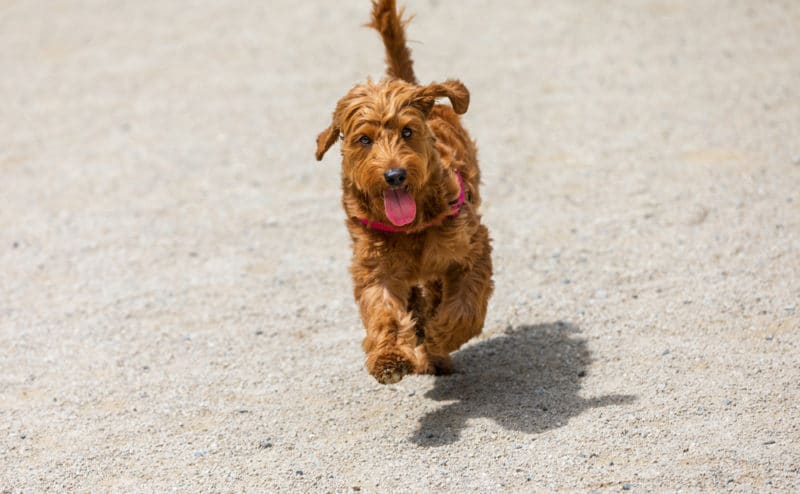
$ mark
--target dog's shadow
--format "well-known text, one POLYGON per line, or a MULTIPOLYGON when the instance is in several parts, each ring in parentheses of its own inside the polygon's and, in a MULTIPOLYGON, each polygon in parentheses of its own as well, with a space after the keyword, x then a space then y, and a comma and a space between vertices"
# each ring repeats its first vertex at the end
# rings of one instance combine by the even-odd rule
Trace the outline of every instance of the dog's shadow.
POLYGON ((410 440, 423 447, 447 445, 457 441, 470 418, 491 418, 506 429, 530 433, 537 433, 565 425, 569 418, 581 414, 585 409, 629 403, 636 399, 632 395, 611 395, 593 398, 585 398, 579 395, 582 378, 587 375, 592 360, 585 339, 580 337, 578 328, 568 323, 556 322, 508 329, 505 335, 482 341, 454 354, 455 368, 464 370, 456 374, 437 378, 434 387, 424 395, 436 401, 453 401, 421 418, 419 428, 410 440))

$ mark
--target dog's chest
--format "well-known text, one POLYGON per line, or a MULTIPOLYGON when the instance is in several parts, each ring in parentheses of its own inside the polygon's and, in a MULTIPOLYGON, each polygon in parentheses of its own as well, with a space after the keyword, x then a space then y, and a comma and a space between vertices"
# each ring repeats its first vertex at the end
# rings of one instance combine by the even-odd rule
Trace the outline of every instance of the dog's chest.
POLYGON ((437 231, 422 235, 414 239, 409 239, 413 245, 404 249, 408 255, 408 261, 416 268, 411 270, 416 281, 424 281, 441 276, 455 264, 460 264, 468 257, 470 249, 469 235, 465 235, 463 229, 455 229, 451 232, 447 229, 437 229, 437 231))

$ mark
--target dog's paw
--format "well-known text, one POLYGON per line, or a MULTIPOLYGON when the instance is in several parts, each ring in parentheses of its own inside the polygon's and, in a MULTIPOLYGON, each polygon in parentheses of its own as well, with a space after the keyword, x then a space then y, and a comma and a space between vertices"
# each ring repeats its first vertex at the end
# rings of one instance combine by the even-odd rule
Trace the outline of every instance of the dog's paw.
POLYGON ((420 345, 416 349, 417 362, 414 371, 416 374, 447 375, 453 373, 453 367, 450 355, 431 355, 424 346, 420 345))
POLYGON ((400 381, 406 375, 412 372, 414 366, 405 356, 399 353, 392 352, 382 354, 368 360, 368 369, 371 375, 381 384, 394 384, 400 381))
POLYGON ((435 370, 435 375, 448 375, 453 373, 453 366, 452 361, 450 355, 436 356, 431 356, 430 359, 433 366, 435 370))

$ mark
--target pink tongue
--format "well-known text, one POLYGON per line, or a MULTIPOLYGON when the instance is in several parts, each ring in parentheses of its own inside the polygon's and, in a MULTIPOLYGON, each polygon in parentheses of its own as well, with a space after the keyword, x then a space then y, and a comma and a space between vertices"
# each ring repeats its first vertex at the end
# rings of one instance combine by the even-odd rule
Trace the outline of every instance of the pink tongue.
POLYGON ((384 191, 384 197, 385 211, 388 218, 395 226, 402 226, 408 224, 414 220, 416 213, 416 204, 411 194, 405 191, 397 189, 392 189, 384 191))

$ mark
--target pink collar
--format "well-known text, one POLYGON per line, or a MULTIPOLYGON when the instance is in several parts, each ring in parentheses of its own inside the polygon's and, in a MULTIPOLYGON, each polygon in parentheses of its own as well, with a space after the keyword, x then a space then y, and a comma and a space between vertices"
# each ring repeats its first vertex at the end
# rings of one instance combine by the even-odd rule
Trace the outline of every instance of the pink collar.
MULTIPOLYGON (((420 231, 431 226, 441 223, 444 219, 457 216, 465 200, 465 190, 463 180, 460 171, 455 168, 451 168, 454 172, 459 184, 460 191, 457 201, 451 205, 451 213, 442 218, 437 218, 414 230, 420 231)), ((358 221, 369 228, 385 232, 398 233, 412 233, 405 228, 377 221, 371 221, 366 218, 358 218, 358 221)))

